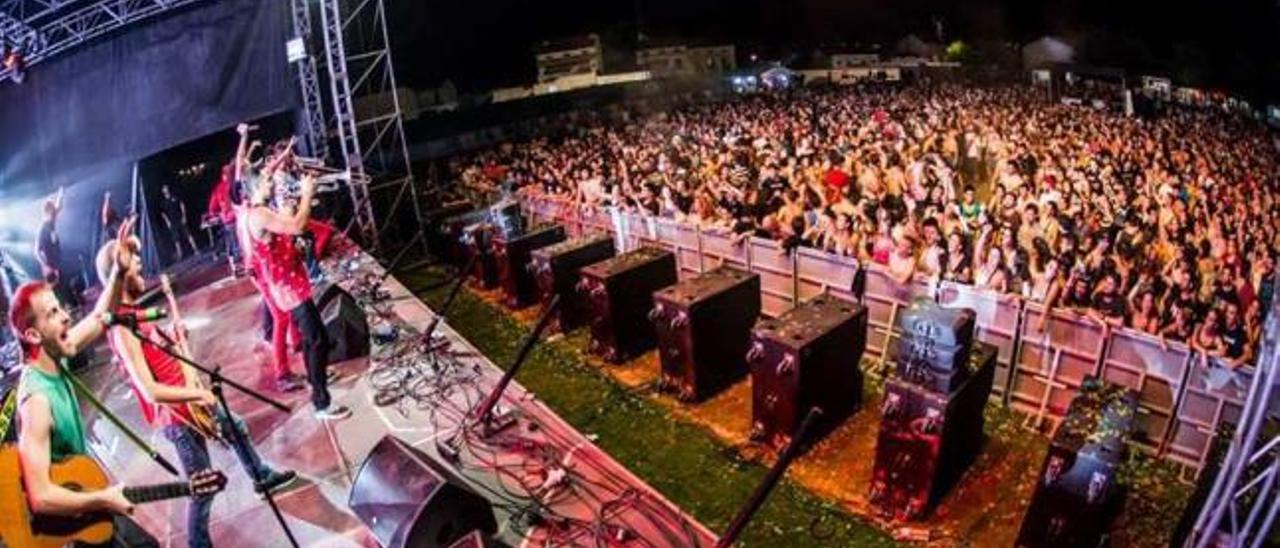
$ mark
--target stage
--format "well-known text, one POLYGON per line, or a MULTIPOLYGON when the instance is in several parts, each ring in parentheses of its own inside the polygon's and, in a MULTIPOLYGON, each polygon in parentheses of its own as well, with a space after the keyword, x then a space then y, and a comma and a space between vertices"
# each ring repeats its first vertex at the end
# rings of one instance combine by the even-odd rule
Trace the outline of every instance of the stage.
MULTIPOLYGON (((302 546, 378 546, 372 534, 346 505, 353 481, 366 455, 384 435, 396 436, 462 474, 468 485, 494 503, 499 526, 498 539, 512 546, 712 546, 716 537, 616 462, 515 382, 506 391, 501 405, 518 417, 517 424, 488 437, 457 428, 465 415, 497 381, 502 371, 442 322, 437 332, 449 346, 434 357, 415 356, 409 342, 434 314, 393 277, 383 283, 390 297, 376 305, 365 304, 371 326, 389 322, 401 330, 400 342, 373 347, 373 357, 332 365, 340 375, 330 387, 336 402, 349 406, 355 414, 346 420, 323 424, 312 417, 306 389, 286 395, 267 392, 293 408, 287 415, 229 388, 230 406, 248 422, 253 441, 265 460, 280 468, 297 470, 302 481, 275 499, 302 546), (460 449, 460 461, 454 465, 439 457, 437 442, 450 440, 460 449), (388 380, 398 379, 402 386, 413 386, 413 396, 388 397, 388 380), (564 481, 547 480, 564 474, 564 481)), ((249 280, 220 276, 212 261, 208 267, 188 269, 177 285, 196 360, 221 369, 227 377, 255 388, 269 356, 259 332, 259 298, 249 280)), ((211 442, 210 451, 215 467, 224 471, 232 481, 214 502, 211 532, 216 546, 286 546, 287 540, 267 505, 253 493, 252 483, 229 450, 211 442)), ((170 481, 169 475, 94 412, 86 411, 88 436, 93 451, 118 480, 130 485, 170 481)), ((97 348, 91 366, 79 373, 107 404, 174 463, 179 462, 169 441, 145 425, 122 372, 97 348)), ((140 505, 135 518, 168 546, 185 546, 185 500, 140 505)), ((365 254, 349 246, 324 264, 327 272, 345 288, 382 269, 365 254)), ((300 355, 294 355, 293 371, 304 372, 300 355)))

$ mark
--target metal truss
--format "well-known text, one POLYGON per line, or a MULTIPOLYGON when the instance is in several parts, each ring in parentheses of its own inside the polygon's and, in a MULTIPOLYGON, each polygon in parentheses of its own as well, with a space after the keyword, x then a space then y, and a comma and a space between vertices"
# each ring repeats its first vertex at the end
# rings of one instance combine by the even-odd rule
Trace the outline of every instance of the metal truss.
POLYGON ((302 41, 306 49, 305 56, 295 63, 298 75, 303 107, 303 144, 306 155, 323 160, 328 163, 330 156, 316 60, 313 47, 317 42, 312 32, 312 22, 308 0, 291 0, 291 13, 295 36, 302 41))
POLYGON ((383 0, 319 0, 326 65, 333 104, 333 134, 338 140, 346 167, 355 176, 367 176, 372 182, 367 185, 349 185, 354 208, 354 220, 370 249, 378 249, 389 227, 396 226, 397 214, 407 198, 410 202, 415 233, 422 229, 419 204, 403 129, 403 122, 386 27, 386 15, 383 0), (355 111, 355 98, 364 96, 389 96, 392 103, 376 111, 355 111))
POLYGON ((1273 428, 1268 428, 1273 397, 1279 397, 1276 384, 1280 382, 1280 300, 1271 307, 1265 327, 1262 349, 1231 445, 1186 545, 1201 548, 1209 546, 1256 547, 1267 545, 1269 534, 1280 511, 1280 437, 1273 428))
POLYGON ((34 50, 41 49, 45 46, 43 36, 26 22, 11 16, 6 12, 0 10, 0 40, 10 44, 21 44, 34 50))
MULTIPOLYGON (((197 2, 202 0, 98 0, 86 3, 69 0, 1 0, 0 5, 0 29, 11 42, 16 41, 26 47, 25 60, 29 67, 104 34, 153 16, 197 2)), ((11 70, 0 71, 0 81, 7 79, 11 70)))
POLYGON ((82 0, 0 0, 0 10, 14 18, 26 22, 39 22, 56 14, 64 8, 77 3, 83 3, 82 0))

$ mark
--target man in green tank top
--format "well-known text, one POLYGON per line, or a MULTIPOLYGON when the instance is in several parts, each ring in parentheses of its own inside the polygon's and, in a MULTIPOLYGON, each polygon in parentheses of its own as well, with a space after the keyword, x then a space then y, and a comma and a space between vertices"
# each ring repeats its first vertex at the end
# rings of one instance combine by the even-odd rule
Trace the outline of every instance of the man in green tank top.
MULTIPOLYGON (((75 325, 46 282, 33 282, 23 285, 15 292, 10 309, 10 325, 20 342, 24 361, 24 369, 18 387, 18 445, 24 485, 31 510, 36 513, 73 516, 85 513, 106 511, 117 515, 113 546, 159 546, 153 538, 125 516, 133 512, 133 504, 123 495, 123 486, 117 485, 97 492, 76 492, 54 484, 49 475, 50 465, 75 455, 86 454, 83 424, 74 390, 61 364, 87 347, 104 333, 103 316, 119 302, 118 265, 105 283, 102 295, 89 315, 75 325)), ((130 218, 121 225, 118 235, 120 242, 131 233, 136 219, 130 218)), ((126 257, 122 251, 117 258, 117 263, 126 257)))

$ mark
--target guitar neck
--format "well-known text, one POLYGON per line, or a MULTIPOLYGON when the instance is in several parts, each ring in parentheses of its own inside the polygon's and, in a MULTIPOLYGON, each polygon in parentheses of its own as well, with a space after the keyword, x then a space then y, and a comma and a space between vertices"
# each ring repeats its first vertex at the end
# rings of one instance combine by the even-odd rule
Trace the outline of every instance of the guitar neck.
POLYGON ((187 483, 179 482, 170 483, 136 487, 126 487, 123 493, 126 499, 135 504, 139 504, 162 500, 190 496, 191 488, 187 483))

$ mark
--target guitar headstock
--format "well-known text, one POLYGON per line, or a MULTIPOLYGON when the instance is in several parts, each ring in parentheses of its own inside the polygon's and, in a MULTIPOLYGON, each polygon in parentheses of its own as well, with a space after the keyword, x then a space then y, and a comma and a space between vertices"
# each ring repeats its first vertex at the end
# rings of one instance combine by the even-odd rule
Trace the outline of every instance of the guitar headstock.
POLYGON ((224 489, 227 483, 227 478, 220 470, 209 469, 194 473, 189 480, 189 488, 192 496, 216 494, 224 489))

